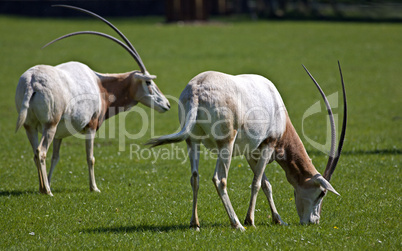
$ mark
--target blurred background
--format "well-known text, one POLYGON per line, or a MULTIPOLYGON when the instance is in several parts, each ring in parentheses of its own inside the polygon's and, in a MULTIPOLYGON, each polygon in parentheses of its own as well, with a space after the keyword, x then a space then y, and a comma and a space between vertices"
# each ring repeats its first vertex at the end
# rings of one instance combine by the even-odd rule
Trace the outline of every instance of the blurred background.
POLYGON ((259 19, 303 19, 326 20, 381 21, 402 21, 402 0, 92 0, 88 1, 78 0, 67 1, 51 0, 0 0, 0 14, 36 16, 45 16, 56 17, 75 16, 80 14, 66 9, 56 8, 49 8, 53 4, 67 4, 89 9, 97 13, 101 13, 105 16, 122 16, 126 17, 141 16, 163 16, 166 22, 187 21, 207 21, 214 17, 223 16, 241 16, 256 20, 259 19))

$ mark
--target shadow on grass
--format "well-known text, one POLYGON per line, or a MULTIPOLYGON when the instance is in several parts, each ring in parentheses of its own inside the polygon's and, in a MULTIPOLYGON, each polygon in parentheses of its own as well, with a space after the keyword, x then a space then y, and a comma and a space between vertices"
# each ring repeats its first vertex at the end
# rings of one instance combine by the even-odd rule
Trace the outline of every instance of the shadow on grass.
MULTIPOLYGON (((0 191, 0 197, 7 197, 11 196, 16 197, 24 195, 35 195, 48 196, 40 193, 39 190, 3 190, 5 191, 0 191)), ((53 195, 60 194, 78 193, 83 192, 84 190, 79 188, 58 188, 54 189, 51 189, 53 195)), ((85 190, 85 191, 89 191, 87 192, 90 193, 89 189, 88 190, 85 190)))
MULTIPOLYGON (((344 151, 343 150, 341 155, 384 155, 401 155, 402 153, 402 149, 398 149, 394 148, 396 149, 385 149, 367 150, 358 150, 344 151)), ((309 154, 318 155, 322 154, 322 152, 317 151, 313 150, 315 151, 308 151, 309 154)))
POLYGON ((102 227, 91 229, 83 229, 82 232, 91 233, 118 233, 137 232, 167 232, 181 230, 185 230, 190 229, 188 225, 173 225, 161 226, 139 225, 137 226, 131 226, 109 227, 102 227))
POLYGON ((22 190, 15 190, 11 191, 0 191, 0 197, 7 197, 11 196, 15 197, 23 195, 40 194, 39 193, 38 191, 30 190, 20 191, 22 190))
POLYGON ((379 149, 375 150, 355 150, 342 152, 342 154, 347 155, 378 155, 376 154, 383 155, 398 155, 402 154, 402 150, 400 149, 379 149))
POLYGON ((90 191, 89 189, 77 188, 68 188, 62 187, 64 188, 51 188, 53 195, 57 194, 61 194, 78 193, 82 193, 88 191, 86 192, 90 193, 90 191))
MULTIPOLYGON (((80 231, 87 233, 94 233, 92 234, 101 233, 119 233, 142 232, 146 232, 165 233, 175 231, 188 230, 192 230, 189 225, 181 224, 179 225, 168 225, 164 226, 146 225, 130 226, 108 227, 102 227, 91 229, 83 229, 80 231)), ((210 224, 204 224, 201 226, 201 230, 209 228, 215 228, 236 231, 236 229, 232 228, 229 223, 227 224, 212 223, 210 224)), ((291 225, 298 225, 296 224, 290 224, 287 226, 282 226, 272 223, 257 223, 257 228, 249 226, 245 226, 250 230, 254 230, 260 227, 272 226, 277 227, 288 227, 291 225)))

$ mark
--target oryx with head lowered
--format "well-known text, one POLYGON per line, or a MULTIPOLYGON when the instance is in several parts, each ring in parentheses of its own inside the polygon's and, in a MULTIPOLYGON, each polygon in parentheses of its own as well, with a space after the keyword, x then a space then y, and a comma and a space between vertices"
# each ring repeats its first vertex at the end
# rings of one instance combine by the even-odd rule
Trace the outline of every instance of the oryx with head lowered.
POLYGON ((325 101, 331 122, 332 142, 328 163, 323 176, 316 170, 290 120, 282 98, 272 82, 262 76, 254 75, 239 75, 235 76, 213 71, 203 72, 192 79, 180 95, 179 118, 182 128, 180 132, 150 140, 148 144, 155 146, 183 141, 187 143, 191 168, 191 183, 193 191, 193 208, 190 226, 199 229, 199 223, 197 209, 197 196, 199 185, 199 175, 198 170, 200 155, 200 144, 217 153, 217 160, 214 174, 212 180, 228 214, 231 224, 235 228, 244 230, 232 206, 227 192, 228 174, 232 156, 244 155, 248 162, 254 174, 251 190, 251 198, 245 224, 254 226, 254 214, 257 194, 261 186, 266 196, 271 209, 273 221, 280 224, 284 224, 276 209, 273 199, 271 186, 264 172, 266 165, 275 159, 284 170, 288 181, 293 186, 296 206, 301 223, 319 223, 322 199, 328 191, 338 194, 329 181, 339 159, 344 139, 346 127, 346 101, 344 83, 340 67, 344 101, 344 116, 342 130, 337 151, 335 145, 335 125, 331 108, 325 95, 310 73, 305 69, 316 85, 325 101))
POLYGON ((34 161, 38 169, 40 192, 46 194, 52 195, 50 188, 50 180, 54 169, 59 159, 59 150, 62 139, 76 133, 82 133, 86 135, 86 150, 89 173, 90 190, 100 192, 95 181, 93 148, 95 133, 105 120, 121 111, 127 110, 139 103, 139 102, 160 112, 164 112, 170 109, 170 103, 154 82, 155 76, 150 75, 136 50, 126 37, 113 25, 107 20, 92 12, 74 6, 59 5, 59 7, 66 7, 86 13, 100 19, 116 31, 126 43, 104 33, 92 31, 75 32, 63 36, 49 43, 45 46, 67 37, 83 34, 95 35, 107 38, 119 44, 131 55, 139 66, 141 70, 117 74, 103 74, 94 71, 84 64, 76 62, 68 62, 55 66, 37 65, 29 69, 21 76, 17 87, 15 99, 16 106, 19 113, 17 122, 16 131, 23 125, 34 152, 34 161), (48 177, 46 170, 46 153, 53 140, 53 155, 51 161, 51 166, 48 177), (43 134, 38 141, 38 132, 43 134))

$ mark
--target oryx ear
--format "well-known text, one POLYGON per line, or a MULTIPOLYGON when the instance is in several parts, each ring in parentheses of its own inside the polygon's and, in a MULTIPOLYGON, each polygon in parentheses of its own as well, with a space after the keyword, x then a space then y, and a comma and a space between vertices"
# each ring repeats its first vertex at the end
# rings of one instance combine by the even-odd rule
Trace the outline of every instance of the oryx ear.
POLYGON ((317 175, 317 176, 313 178, 315 183, 318 184, 325 189, 331 192, 332 192, 337 195, 340 196, 340 195, 332 186, 323 176, 319 175, 317 175))
POLYGON ((134 75, 136 79, 137 78, 142 80, 149 81, 157 78, 156 77, 155 75, 151 75, 147 73, 145 74, 144 74, 140 72, 136 72, 134 75))

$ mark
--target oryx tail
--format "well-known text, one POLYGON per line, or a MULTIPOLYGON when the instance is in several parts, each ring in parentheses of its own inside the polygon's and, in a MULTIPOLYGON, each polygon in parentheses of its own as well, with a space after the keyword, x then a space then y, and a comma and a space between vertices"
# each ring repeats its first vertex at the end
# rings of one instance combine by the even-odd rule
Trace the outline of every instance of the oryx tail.
MULTIPOLYGON (((17 132, 21 127, 24 123, 27 117, 28 112, 29 104, 34 94, 33 86, 30 84, 25 87, 27 87, 24 93, 23 102, 22 100, 21 108, 20 108, 15 131, 17 132)), ((16 103, 17 107, 19 106, 16 103)))
POLYGON ((179 109, 184 109, 185 111, 182 110, 183 119, 181 124, 184 124, 180 132, 168 135, 163 136, 158 138, 149 140, 146 144, 152 147, 171 143, 175 143, 180 142, 187 139, 191 135, 191 131, 192 131, 196 123, 198 110, 198 98, 196 95, 191 97, 187 104, 179 103, 179 109))

